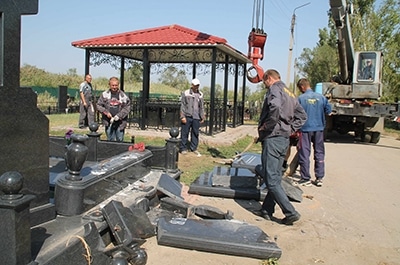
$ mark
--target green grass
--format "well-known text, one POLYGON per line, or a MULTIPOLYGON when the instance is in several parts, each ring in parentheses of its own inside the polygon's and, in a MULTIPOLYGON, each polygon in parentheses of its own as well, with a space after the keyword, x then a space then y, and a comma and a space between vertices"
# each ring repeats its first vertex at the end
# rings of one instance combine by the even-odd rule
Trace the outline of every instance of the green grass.
MULTIPOLYGON (((181 182, 189 185, 199 176, 203 173, 212 171, 215 166, 223 166, 223 163, 228 162, 237 154, 241 152, 252 143, 253 139, 251 136, 247 136, 240 139, 236 142, 230 145, 214 145, 200 144, 198 149, 202 155, 202 157, 197 157, 193 154, 183 155, 179 155, 178 167, 183 172, 180 179, 181 182)), ((50 125, 50 135, 55 136, 64 136, 69 127, 76 127, 78 123, 79 113, 74 113, 72 114, 63 114, 47 115, 50 125)), ((135 143, 142 142, 147 146, 165 146, 165 137, 135 136, 135 143)), ((252 144, 246 152, 261 153, 261 144, 252 144)), ((399 131, 391 128, 387 128, 386 131, 399 135, 399 131)), ((74 129, 76 133, 86 133, 87 129, 84 130, 74 129)), ((124 140, 127 142, 131 141, 130 136, 126 135, 124 140)), ((105 135, 104 132, 101 139, 105 140, 105 135)))
MULTIPOLYGON (((185 156, 181 155, 179 156, 178 167, 183 172, 180 179, 182 182, 189 185, 191 183, 201 174, 207 171, 212 171, 213 168, 218 165, 222 166, 221 162, 227 161, 232 158, 238 153, 242 152, 253 140, 251 136, 247 136, 230 145, 207 145, 203 144, 199 145, 199 150, 203 157, 198 158, 192 154, 185 156)), ((69 128, 73 128, 76 133, 87 133, 87 129, 76 129, 79 117, 79 113, 74 113, 70 114, 59 114, 47 115, 50 130, 48 135, 55 136, 59 136, 64 137, 69 128)), ((135 143, 142 142, 147 146, 165 146, 165 137, 135 136, 135 143)), ((247 152, 260 152, 261 148, 259 144, 253 144, 247 152)), ((127 143, 131 141, 130 136, 126 134, 124 139, 127 143)), ((105 140, 105 135, 103 132, 101 139, 105 140)))
MULTIPOLYGON (((64 136, 66 132, 69 128, 73 128, 77 127, 79 118, 79 113, 73 113, 69 114, 60 114, 46 115, 46 116, 49 120, 49 135, 52 136, 64 136)), ((74 129, 74 131, 79 131, 75 129, 74 129)), ((84 132, 84 130, 81 131, 84 132)))
MULTIPOLYGON (((203 173, 207 172, 211 172, 215 166, 230 166, 227 164, 223 164, 230 161, 238 153, 240 153, 253 142, 253 138, 251 136, 247 136, 240 139, 236 142, 231 145, 224 145, 214 146, 201 144, 198 148, 199 151, 202 155, 202 157, 197 157, 192 154, 184 155, 179 155, 179 168, 184 172, 181 176, 180 181, 188 185, 192 183, 195 179, 203 173)), ((260 153, 261 151, 261 146, 258 144, 252 144, 247 152, 260 153)))
POLYGON ((278 264, 278 259, 276 258, 269 258, 268 260, 264 260, 260 262, 260 265, 278 265, 279 263, 278 264))
MULTIPOLYGON (((180 90, 170 86, 164 84, 158 83, 151 83, 150 86, 151 93, 158 94, 170 95, 174 95, 178 97, 181 93, 181 91, 180 90)), ((125 84, 124 91, 127 92, 138 92, 142 90, 143 89, 142 84, 143 83, 134 83, 132 84, 125 84)))
MULTIPOLYGON (((224 159, 229 159, 233 157, 237 154, 240 153, 246 148, 253 142, 253 137, 250 136, 246 136, 242 138, 237 140, 238 141, 231 145, 223 145, 216 147, 205 145, 207 146, 200 146, 200 149, 204 149, 203 152, 208 154, 212 156, 212 157, 224 159)), ((252 144, 249 150, 251 152, 256 151, 256 150, 260 151, 260 145, 254 144, 252 144)))
MULTIPOLYGON (((139 136, 135 136, 135 143, 137 143, 141 142, 145 143, 145 146, 163 146, 167 143, 166 142, 164 137, 153 137, 139 136)), ((130 142, 130 139, 129 140, 130 142)))
POLYGON ((71 113, 69 114, 60 114, 46 115, 46 116, 49 120, 50 128, 54 127, 67 126, 74 126, 78 125, 79 113, 71 113))

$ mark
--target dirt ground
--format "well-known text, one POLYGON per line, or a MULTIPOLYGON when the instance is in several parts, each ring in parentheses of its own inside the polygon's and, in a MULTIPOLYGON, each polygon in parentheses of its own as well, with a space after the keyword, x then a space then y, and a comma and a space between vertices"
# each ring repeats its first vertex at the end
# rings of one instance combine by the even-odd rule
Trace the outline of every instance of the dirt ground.
MULTIPOLYGON (((249 209, 256 209, 260 208, 260 202, 249 200, 237 200, 214 197, 209 197, 187 194, 187 187, 183 188, 182 193, 186 201, 194 205, 204 204, 216 207, 224 211, 232 210, 234 219, 246 222, 257 226, 272 238, 276 240, 277 244, 282 251, 282 257, 278 260, 279 265, 336 264, 356 264, 393 265, 400 264, 400 153, 400 141, 390 136, 382 136, 378 145, 370 144, 354 143, 351 136, 333 136, 326 143, 326 174, 323 187, 302 187, 304 194, 313 198, 303 198, 302 203, 294 203, 295 208, 301 213, 301 220, 292 226, 286 226, 275 222, 267 221, 252 213, 249 209)), ((250 258, 188 250, 158 245, 156 237, 152 237, 143 245, 148 255, 148 264, 178 265, 183 264, 229 264, 233 265, 254 264, 262 264, 261 260, 250 258)), ((190 156, 184 159, 201 161, 202 157, 190 156)), ((278 206, 274 215, 279 218, 283 216, 278 206)), ((223 139, 228 140, 232 133, 228 132, 223 139)), ((253 131, 248 128, 240 134, 248 132, 252 135, 253 131)))

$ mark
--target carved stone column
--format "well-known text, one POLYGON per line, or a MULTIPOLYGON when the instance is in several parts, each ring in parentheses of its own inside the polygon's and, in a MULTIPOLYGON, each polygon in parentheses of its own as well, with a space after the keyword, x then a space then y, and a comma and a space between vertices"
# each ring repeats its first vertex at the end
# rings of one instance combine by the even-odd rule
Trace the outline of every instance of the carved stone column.
POLYGON ((5 229, 0 229, 0 264, 5 264, 26 265, 32 261, 31 252, 31 246, 30 215, 29 210, 31 201, 35 199, 35 195, 25 195, 19 193, 23 186, 23 178, 21 174, 15 171, 9 171, 0 176, 0 190, 4 193, 0 198, 0 222, 5 229))

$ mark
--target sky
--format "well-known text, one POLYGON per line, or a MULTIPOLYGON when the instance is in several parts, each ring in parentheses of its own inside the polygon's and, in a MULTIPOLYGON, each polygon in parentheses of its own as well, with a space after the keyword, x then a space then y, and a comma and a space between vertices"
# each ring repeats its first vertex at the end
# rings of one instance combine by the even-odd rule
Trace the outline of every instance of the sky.
MULTIPOLYGON (((215 36, 225 38, 231 46, 245 54, 248 50, 248 36, 253 24, 253 1, 247 0, 205 0, 199 1, 167 0, 149 0, 145 1, 129 0, 70 0, 66 1, 56 0, 39 0, 39 11, 37 15, 22 16, 21 33, 21 65, 29 64, 52 73, 67 73, 68 69, 76 68, 79 75, 84 75, 84 66, 85 54, 84 49, 72 47, 71 42, 114 34, 176 24, 215 36)), ((293 66, 294 59, 300 56, 303 49, 315 47, 318 40, 318 30, 327 27, 329 4, 329 0, 265 0, 265 5, 263 29, 268 35, 264 50, 264 59, 259 62, 260 66, 265 70, 271 68, 277 69, 281 74, 283 82, 286 78, 288 65, 291 22, 293 14, 295 14, 294 40, 291 66, 291 77, 294 73, 293 66)), ((106 65, 105 67, 91 67, 90 72, 94 78, 99 77, 110 77, 119 73, 106 65)), ((209 85, 210 77, 198 76, 203 85, 209 85)))

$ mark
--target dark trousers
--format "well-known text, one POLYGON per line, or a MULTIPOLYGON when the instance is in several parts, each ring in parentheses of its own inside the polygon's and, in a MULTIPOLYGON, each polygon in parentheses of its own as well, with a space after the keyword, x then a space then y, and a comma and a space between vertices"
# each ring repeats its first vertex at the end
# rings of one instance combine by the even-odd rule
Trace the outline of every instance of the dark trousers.
POLYGON ((181 123, 181 142, 180 151, 186 151, 188 142, 189 134, 190 132, 190 150, 192 151, 196 151, 198 146, 199 138, 200 120, 196 119, 194 119, 191 117, 186 117, 186 122, 185 124, 181 123))
POLYGON ((325 174, 325 165, 324 160, 325 156, 324 137, 324 131, 316 131, 312 132, 303 132, 300 139, 300 143, 298 151, 299 155, 300 173, 302 178, 307 180, 311 179, 310 170, 310 164, 311 144, 314 151, 314 172, 316 178, 323 178, 325 174))
POLYGON ((80 103, 80 107, 79 110, 80 112, 78 125, 79 127, 88 126, 92 123, 94 122, 94 110, 91 102, 86 109, 82 103, 80 103))
POLYGON ((286 154, 289 144, 289 139, 281 136, 277 136, 264 139, 262 142, 262 156, 261 154, 263 178, 268 190, 268 192, 262 204, 262 208, 272 215, 275 210, 275 205, 278 204, 285 216, 292 216, 298 213, 297 212, 289 200, 281 184, 282 178, 282 164, 286 154))

